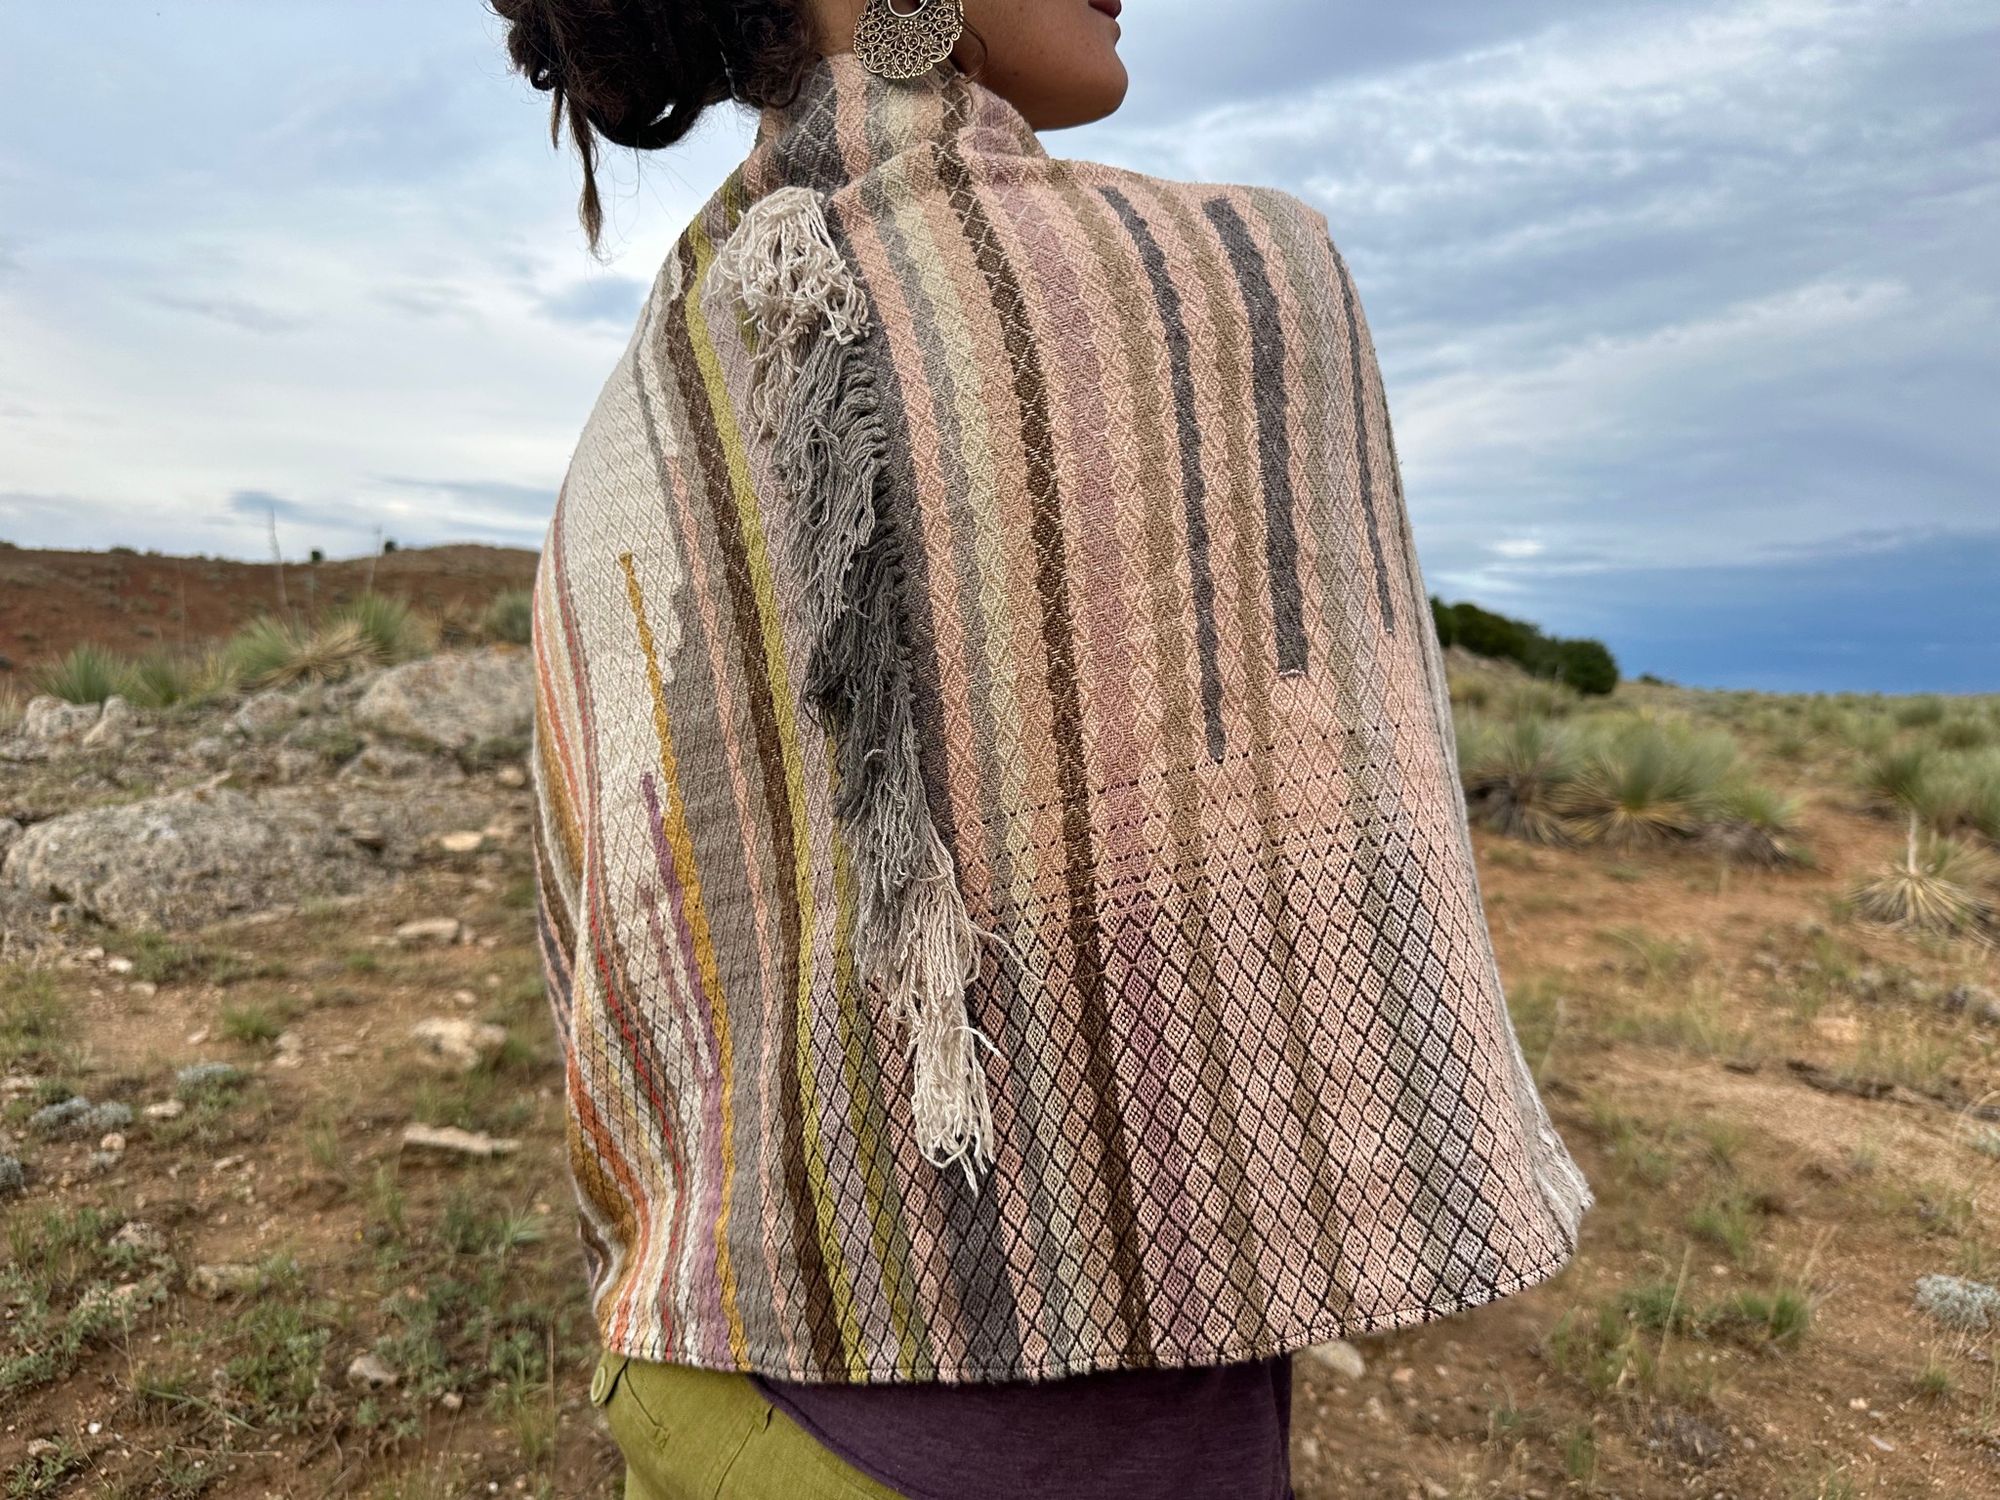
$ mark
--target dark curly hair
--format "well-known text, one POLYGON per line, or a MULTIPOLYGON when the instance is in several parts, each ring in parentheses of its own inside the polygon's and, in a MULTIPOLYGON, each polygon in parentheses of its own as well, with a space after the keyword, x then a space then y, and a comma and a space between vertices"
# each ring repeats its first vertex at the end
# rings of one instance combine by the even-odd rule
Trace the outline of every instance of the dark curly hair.
POLYGON ((707 108, 731 99, 757 108, 790 104, 818 55, 804 0, 486 0, 508 27, 506 43, 512 66, 537 89, 552 94, 550 141, 558 146, 565 122, 584 167, 579 217, 593 252, 598 248, 604 216, 595 176, 599 139, 638 150, 662 149, 682 140, 707 108))

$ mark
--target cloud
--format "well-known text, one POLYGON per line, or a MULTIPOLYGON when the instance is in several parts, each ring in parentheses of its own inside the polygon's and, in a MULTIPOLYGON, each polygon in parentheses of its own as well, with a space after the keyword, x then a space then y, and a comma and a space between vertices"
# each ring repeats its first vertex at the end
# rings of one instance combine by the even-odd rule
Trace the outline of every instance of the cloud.
POLYGON ((539 297, 539 306, 546 315, 561 322, 583 325, 611 325, 628 332, 652 283, 639 277, 608 276, 575 282, 539 297))
POLYGON ((308 325, 305 320, 236 297, 188 293, 156 292, 149 299, 161 307, 194 315, 249 332, 268 334, 294 332, 308 325))
MULTIPOLYGON (((1883 676, 1890 650, 1939 653, 1896 628, 1819 657, 1791 640, 1787 616, 1714 601, 1763 587, 1801 617, 1912 606, 1908 578, 1980 553, 2000 475, 1987 392, 1999 387, 2000 121, 1988 104, 2000 30, 1987 0, 1594 0, 1438 0, 1420 7, 1152 0, 1124 18, 1134 89, 1113 120, 1049 137, 1049 149, 1176 177, 1274 183, 1322 207, 1355 273, 1386 377, 1421 560, 1434 589, 1621 642, 1630 667, 1740 660, 1883 676)), ((130 544, 261 557, 266 512, 216 497, 282 496, 285 547, 346 547, 378 525, 405 544, 473 537, 537 544, 574 442, 674 235, 748 145, 750 119, 724 108, 676 152, 603 158, 608 253, 594 260, 576 228, 577 166, 546 138, 546 101, 506 67, 498 22, 482 9, 345 0, 209 8, 104 0, 91 7, 17 6, 9 44, 33 63, 0 99, 0 224, 35 228, 0 237, 0 525, 26 544, 130 544), (400 40, 386 63, 374 41, 392 14, 400 40)))

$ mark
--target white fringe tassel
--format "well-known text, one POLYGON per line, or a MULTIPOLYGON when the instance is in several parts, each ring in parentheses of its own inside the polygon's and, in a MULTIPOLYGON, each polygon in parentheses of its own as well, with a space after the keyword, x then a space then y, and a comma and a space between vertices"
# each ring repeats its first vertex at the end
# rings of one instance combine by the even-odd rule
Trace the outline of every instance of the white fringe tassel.
POLYGON ((855 956, 864 979, 880 984, 892 1016, 907 1029, 915 1129, 924 1158, 940 1168, 961 1165, 974 1192, 993 1163, 994 1130, 980 1048, 994 1045, 966 1019, 965 988, 980 970, 979 936, 1005 941, 970 921, 950 857, 923 798, 907 680, 890 591, 898 581, 898 564, 878 541, 875 485, 886 447, 873 378, 848 352, 868 330, 867 299, 828 230, 820 197, 807 188, 787 186, 756 201, 718 252, 710 275, 741 304, 752 338, 751 416, 774 442, 775 467, 786 488, 789 555, 801 569, 801 602, 816 647, 806 689, 845 732, 837 743, 842 785, 836 804, 855 852, 859 893, 855 956))

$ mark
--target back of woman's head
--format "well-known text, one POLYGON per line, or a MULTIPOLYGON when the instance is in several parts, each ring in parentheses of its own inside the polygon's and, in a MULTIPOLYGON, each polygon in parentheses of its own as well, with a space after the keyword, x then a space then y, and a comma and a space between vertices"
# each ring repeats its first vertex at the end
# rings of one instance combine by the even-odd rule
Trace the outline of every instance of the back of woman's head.
POLYGON ((579 216, 593 249, 599 242, 604 214, 595 175, 598 139, 640 150, 665 148, 682 139, 710 106, 732 99, 758 108, 789 103, 817 56, 806 0, 487 0, 508 26, 507 45, 512 64, 535 88, 552 94, 551 140, 557 142, 566 123, 583 165, 583 188, 579 216))

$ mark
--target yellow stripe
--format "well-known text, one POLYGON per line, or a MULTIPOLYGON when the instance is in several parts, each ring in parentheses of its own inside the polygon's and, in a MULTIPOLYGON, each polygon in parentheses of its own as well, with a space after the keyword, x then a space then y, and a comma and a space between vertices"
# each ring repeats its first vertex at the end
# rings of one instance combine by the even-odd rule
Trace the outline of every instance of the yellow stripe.
POLYGON ((784 657, 774 582, 744 442, 701 304, 700 288, 715 249, 699 220, 688 229, 695 262, 693 285, 685 290, 684 303, 690 345, 708 397, 719 443, 725 456, 759 622, 762 648, 774 705, 793 837, 795 894, 801 923, 796 991, 797 1023, 802 1044, 797 1050, 808 1183, 813 1194, 823 1254, 853 1379, 865 1379, 866 1371, 851 1285, 839 1244, 833 1201, 827 1190, 825 1154, 817 1119, 818 1106, 807 1039, 811 1034, 810 986, 813 900, 809 859, 810 841, 798 743, 798 725, 784 657))
POLYGON ((718 1041, 722 1116, 721 1145, 722 1199, 716 1227, 716 1249, 722 1302, 729 1327, 732 1352, 741 1361, 747 1353, 747 1342, 737 1299, 736 1277, 726 1246, 734 1162, 730 1090, 731 1041, 720 976, 687 821, 677 757, 664 699, 661 671, 632 552, 619 554, 646 664, 661 765, 667 795, 663 823, 686 894, 689 921, 704 988, 709 997, 718 1041))
MULTIPOLYGON (((861 1074, 865 1059, 857 1001, 859 984, 853 961, 851 937, 856 917, 856 891, 846 841, 836 836, 831 845, 840 924, 835 953, 835 975, 850 1101, 850 1124, 859 1142, 877 1141, 877 1149, 857 1149, 857 1159, 862 1168, 865 1205, 877 1262, 882 1269, 882 1286, 889 1303, 892 1326, 898 1342, 898 1373, 905 1379, 917 1378, 922 1352, 914 1330, 914 1310, 906 1292, 910 1281, 905 1247, 890 1234, 901 1207, 888 1201, 893 1189, 883 1163, 888 1149, 881 1116, 879 1074, 874 1088, 865 1088, 861 1074), (877 1117, 870 1119, 872 1099, 877 1117)), ((837 782, 837 751, 829 739, 826 754, 829 785, 837 782)))

